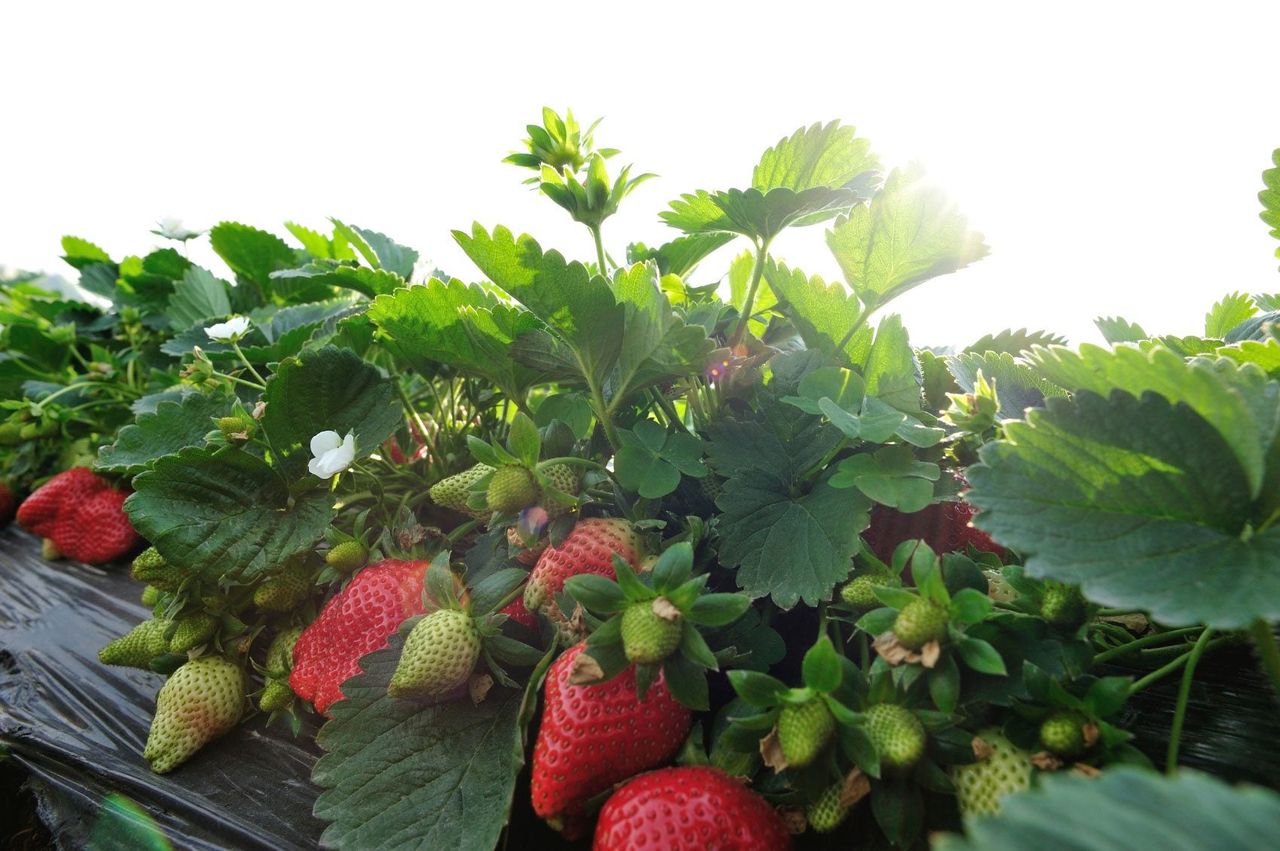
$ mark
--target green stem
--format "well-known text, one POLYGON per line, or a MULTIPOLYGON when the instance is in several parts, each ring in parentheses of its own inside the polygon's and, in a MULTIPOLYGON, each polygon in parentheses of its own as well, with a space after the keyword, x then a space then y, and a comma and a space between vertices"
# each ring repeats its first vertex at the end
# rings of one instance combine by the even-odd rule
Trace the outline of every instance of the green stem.
MULTIPOLYGON (((422 440, 426 442, 432 464, 439 457, 439 453, 431 434, 421 416, 409 399, 400 380, 398 375, 394 375, 392 379, 405 411, 411 418, 422 440)), ((412 440, 416 444, 416 437, 412 440)))
POLYGON ((768 239, 757 242, 755 262, 750 282, 742 308, 737 326, 729 342, 729 348, 734 348, 740 343, 749 323, 755 298, 763 276, 769 243, 768 239))
POLYGON ((237 341, 232 341, 231 344, 237 355, 257 381, 265 387, 266 381, 258 371, 254 367, 243 353, 237 341))
POLYGON ((211 375, 227 379, 233 382, 256 390, 260 392, 265 391, 265 386, 258 383, 240 378, 236 376, 215 371, 211 375))
POLYGON ((596 251, 599 271, 601 275, 608 275, 606 257, 602 243, 601 230, 599 226, 588 226, 593 238, 596 251))
POLYGON ((1175 774, 1181 733, 1185 717, 1195 670, 1199 660, 1204 651, 1213 632, 1213 628, 1205 628, 1188 656, 1179 689, 1166 756, 1166 773, 1170 775, 1175 774))
POLYGON ((1130 686, 1129 695, 1133 695, 1175 672, 1185 664, 1192 654, 1188 652, 1136 681, 1130 686))
POLYGON ((1139 609, 1100 608, 1096 614, 1100 617, 1115 617, 1136 614, 1145 614, 1145 610, 1139 609))
POLYGON ((477 520, 471 520, 461 524, 457 527, 449 532, 446 539, 451 546, 480 525, 481 521, 477 520))
POLYGON ((1189 627, 1150 635, 1134 640, 1127 644, 1108 650, 1096 655, 1093 660, 1094 665, 1111 659, 1148 646, 1161 643, 1167 640, 1182 637, 1200 631, 1202 627, 1189 627))
POLYGON ((37 401, 36 404, 42 407, 57 398, 70 392, 88 387, 99 386, 103 386, 96 382, 78 382, 64 387, 37 401))
POLYGON ((609 409, 605 402, 601 389, 593 383, 591 387, 592 401, 592 406, 596 414, 597 419, 611 447, 616 451, 620 446, 620 441, 612 421, 609 409))
POLYGON ((1274 688, 1280 693, 1280 650, 1270 626, 1265 620, 1258 619, 1249 628, 1250 635, 1257 649, 1263 669, 1271 679, 1274 688))

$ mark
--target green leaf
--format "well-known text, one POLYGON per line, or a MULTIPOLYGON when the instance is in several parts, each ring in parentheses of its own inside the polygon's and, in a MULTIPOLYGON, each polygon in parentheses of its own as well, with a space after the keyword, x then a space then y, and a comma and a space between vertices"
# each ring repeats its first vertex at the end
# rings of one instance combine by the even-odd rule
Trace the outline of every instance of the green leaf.
POLYGON ((170 564, 214 582, 224 578, 248 581, 275 569, 291 555, 316 546, 332 515, 332 498, 322 489, 293 500, 280 476, 262 460, 239 449, 228 446, 216 452, 192 448, 161 458, 133 479, 134 493, 124 505, 137 532, 153 544, 170 564))
POLYGON ((828 470, 807 493, 793 494, 788 482, 775 473, 754 469, 728 479, 717 503, 721 508, 720 529, 721 538, 720 559, 725 566, 737 568, 736 581, 753 599, 768 595, 784 610, 802 601, 811 606, 830 597, 833 586, 848 576, 851 558, 858 549, 858 533, 867 526, 870 504, 859 492, 833 489, 828 481, 835 470, 828 470))
POLYGON ((350 242, 365 258, 373 268, 387 271, 406 281, 410 278, 419 255, 416 250, 400 245, 381 233, 351 225, 345 224, 336 219, 330 219, 335 227, 335 233, 340 234, 350 242))
POLYGON ((273 272, 270 278, 276 286, 303 283, 326 287, 338 287, 355 291, 371 298, 390 293, 406 286, 406 280, 393 272, 342 263, 311 263, 301 267, 273 272))
POLYGON ((846 186, 858 178, 879 169, 878 159, 872 154, 868 140, 856 136, 855 128, 833 121, 825 125, 818 123, 799 129, 767 150, 754 170, 752 184, 756 189, 765 190, 783 187, 799 191, 816 187, 837 188, 846 186))
POLYGON ((1103 605, 1148 609, 1155 620, 1171 626, 1205 623, 1218 628, 1239 628, 1258 618, 1280 620, 1280 524, 1266 525, 1280 509, 1280 447, 1276 438, 1280 412, 1280 384, 1250 379, 1237 386, 1240 375, 1188 364, 1176 386, 1193 405, 1213 398, 1219 405, 1211 414, 1234 434, 1226 436, 1187 404, 1176 404, 1150 393, 1139 399, 1120 391, 1106 399, 1086 390, 1070 400, 1052 399, 1045 410, 1030 413, 1027 423, 1007 423, 1006 438, 982 448, 982 462, 966 471, 973 489, 966 498, 980 509, 975 524, 1024 556, 1028 574, 1080 585, 1089 599, 1103 605), (1252 487, 1241 454, 1253 462, 1258 488, 1252 487))
POLYGON ((212 228, 209 233, 210 243, 213 249, 237 276, 257 286, 265 293, 270 293, 270 277, 272 272, 292 266, 296 261, 295 251, 281 239, 273 234, 243 224, 232 222, 222 222, 212 228))
POLYGON ((693 564, 693 546, 687 541, 680 541, 666 548, 657 559, 650 572, 655 589, 664 592, 679 587, 689 580, 693 564))
POLYGON ((744 190, 733 189, 713 193, 701 190, 693 194, 685 194, 670 203, 671 209, 658 214, 665 223, 688 234, 739 234, 760 242, 768 242, 789 226, 815 223, 852 206, 864 197, 865 188, 853 189, 817 187, 798 191, 783 187, 765 191, 755 188, 744 190))
POLYGON ((965 587, 952 594, 950 606, 950 611, 952 619, 961 624, 967 625, 977 623, 983 620, 992 609, 992 602, 989 596, 972 588, 965 587))
POLYGON ((1036 788, 1003 798, 999 815, 975 818, 966 822, 967 836, 943 835, 932 846, 939 851, 1023 851, 1029 847, 1071 849, 1075 851, 1111 851, 1159 835, 1158 846, 1169 851, 1264 848, 1274 845, 1275 826, 1280 823, 1280 795, 1264 788, 1247 786, 1233 787, 1213 777, 1184 769, 1171 778, 1133 767, 1120 766, 1106 770, 1096 780, 1066 772, 1042 775, 1036 788))
POLYGON ((873 501, 896 508, 905 513, 920 511, 933 500, 933 483, 940 477, 940 469, 936 463, 916 461, 910 446, 895 445, 885 447, 873 453, 862 453, 845 458, 838 464, 837 471, 830 481, 833 488, 855 487, 873 501))
POLYGON ((1044 331, 1028 331, 1025 327, 1017 330, 1006 329, 995 334, 988 334, 966 347, 963 351, 981 354, 988 352, 1006 353, 1012 355, 1018 355, 1036 346, 1061 345, 1067 343, 1066 338, 1044 331))
POLYGON ((209 271, 197 266, 192 266, 185 270, 180 283, 176 284, 168 303, 166 314, 174 331, 183 331, 204 320, 222 318, 232 313, 226 283, 215 277, 209 271))
MULTIPOLYGON (((1260 192, 1258 197, 1264 208, 1260 215, 1263 221, 1271 227, 1270 235, 1274 238, 1280 239, 1280 149, 1276 149, 1272 155, 1272 162, 1276 167, 1264 171, 1262 175, 1265 188, 1260 192)), ((1276 248, 1276 256, 1280 258, 1280 248, 1276 248)))
POLYGON ((629 601, 617 583, 605 577, 591 574, 582 574, 569 577, 564 584, 565 590, 579 603, 590 611, 601 614, 611 614, 620 611, 627 606, 629 601))
POLYGON ((963 636, 956 641, 956 649, 968 667, 980 673, 1003 676, 1007 674, 1006 667, 1002 658, 997 650, 989 643, 981 639, 968 636, 963 636))
POLYGON ((955 711, 958 702, 960 691, 960 673, 958 667, 950 654, 945 654, 940 657, 937 665, 927 673, 927 682, 930 696, 938 710, 945 713, 951 713, 955 711))
POLYGON ((615 457, 615 468, 619 483, 647 499, 658 499, 674 491, 678 485, 682 473, 698 478, 704 477, 708 472, 702 460, 702 445, 699 439, 685 431, 669 432, 652 420, 641 420, 630 430, 620 430, 619 435, 623 445, 615 457))
POLYGON ((1030 357, 1039 372, 1059 386, 1074 391, 1089 391, 1104 396, 1118 389, 1138 397, 1149 390, 1174 403, 1185 403, 1221 434, 1231 448, 1250 483, 1250 495, 1257 495, 1262 485, 1265 461, 1280 425, 1276 423, 1275 402, 1280 385, 1268 382, 1260 370, 1248 366, 1238 367, 1226 359, 1197 358, 1189 362, 1162 347, 1144 352, 1127 346, 1112 350, 1085 344, 1078 353, 1057 347, 1036 350, 1030 357))
POLYGON ((93 264, 115 265, 106 251, 93 243, 78 237, 68 235, 61 238, 61 246, 64 252, 63 260, 78 270, 82 270, 93 264))
POLYGON ((895 313, 883 318, 878 326, 863 374, 866 386, 866 393, 906 413, 920 412, 922 397, 920 370, 900 316, 895 313))
POLYGON ((422 374, 434 374, 438 363, 447 363, 470 374, 493 381, 509 398, 522 399, 530 386, 541 380, 539 372, 516 362, 511 356, 511 347, 522 336, 541 328, 542 324, 532 313, 515 306, 503 303, 477 286, 468 286, 457 280, 446 283, 432 278, 426 285, 403 288, 392 294, 378 297, 369 308, 368 315, 378 329, 378 341, 399 360, 422 374))
POLYGON ((789 689, 784 683, 771 676, 760 672, 737 669, 727 673, 730 683, 737 694, 751 705, 762 708, 775 706, 780 702, 780 696, 789 689))
POLYGON ((824 634, 806 653, 802 662, 802 678, 805 685, 818 693, 829 693, 839 688, 842 678, 840 658, 830 638, 824 634))
POLYGON ((375 450, 402 422, 404 416, 391 381, 383 377, 376 368, 350 350, 327 346, 282 362, 274 375, 269 379, 265 393, 266 411, 262 424, 273 451, 293 475, 302 475, 310 458, 310 440, 320 431, 331 430, 342 436, 355 432, 357 459, 375 450))
POLYGON ((1026 408, 1041 407, 1046 397, 1066 395, 1064 390, 1042 377, 1024 361, 1007 353, 971 353, 967 352, 947 359, 948 366, 960 387, 967 393, 975 393, 979 371, 988 382, 994 382, 999 403, 999 416, 1004 419, 1021 418, 1026 408))
POLYGON ((748 597, 738 594, 715 593, 702 595, 695 600, 687 614, 688 619, 697 624, 715 627, 724 626, 734 622, 744 614, 751 605, 748 597))
POLYGON ((873 333, 870 327, 862 323, 864 319, 863 309, 857 298, 848 292, 839 282, 825 283, 818 276, 808 277, 802 272, 771 260, 765 268, 765 278, 783 306, 782 310, 796 326, 807 347, 832 353, 854 326, 860 327, 840 350, 849 366, 862 366, 870 354, 873 333))
POLYGON ((214 419, 229 413, 232 400, 220 392, 208 393, 191 392, 179 401, 163 401, 157 405, 154 412, 140 414, 134 423, 126 426, 117 433, 115 443, 101 448, 95 468, 101 471, 127 475, 135 475, 150 466, 157 460, 186 448, 203 446, 207 435, 214 427, 214 419))
POLYGON ((326 753, 313 768, 312 781, 324 789, 316 803, 315 816, 330 822, 320 841, 326 848, 453 849, 487 851, 496 845, 507 821, 518 775, 524 759, 519 717, 522 699, 520 691, 497 689, 478 705, 463 700, 428 706, 387 696, 386 687, 397 664, 403 637, 393 636, 390 647, 362 658, 362 673, 343 684, 346 699, 333 705, 331 720, 321 730, 316 741, 326 753))
POLYGON ((1214 305, 1205 317, 1205 337, 1224 339, 1230 331, 1257 313, 1257 309, 1250 296, 1238 292, 1227 295, 1214 305))
POLYGON ((729 243, 734 238, 734 234, 703 234, 679 237, 664 244, 655 249, 648 249, 639 244, 628 246, 628 263, 637 263, 652 259, 656 264, 661 275, 675 275, 683 278, 689 275, 703 259, 721 247, 729 243))
POLYGON ((956 206, 938 190, 923 181, 923 172, 917 165, 904 169, 895 169, 868 205, 856 207, 848 216, 839 220, 828 234, 828 244, 843 272, 846 281, 860 300, 871 308, 879 307, 930 278, 959 270, 989 253, 981 234, 969 230, 965 219, 956 206))
POLYGON ((533 468, 538 462, 541 452, 541 438, 537 427, 529 416, 518 411, 515 415, 511 424, 508 435, 508 448, 526 467, 533 468))
POLYGON ((681 703, 696 711, 708 711, 710 704, 708 686, 704 667, 696 664, 679 653, 667 658, 662 666, 665 682, 672 696, 681 703))
POLYGON ((494 610, 496 605, 528 578, 528 571, 513 567, 496 570, 471 585, 470 600, 473 612, 483 614, 494 610))
POLYGON ((1107 342, 1113 345, 1128 342, 1138 342, 1149 338, 1149 334, 1139 325, 1118 317, 1099 317, 1093 321, 1107 342))

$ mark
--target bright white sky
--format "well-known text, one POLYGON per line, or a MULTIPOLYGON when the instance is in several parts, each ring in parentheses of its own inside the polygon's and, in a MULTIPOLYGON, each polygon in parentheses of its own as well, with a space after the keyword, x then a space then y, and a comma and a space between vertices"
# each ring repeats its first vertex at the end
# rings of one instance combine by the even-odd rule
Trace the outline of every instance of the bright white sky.
MULTIPOLYGON (((1280 139, 1277 3, 977 3, 649 2, 624 9, 621 4, 471 4, 221 1, 217 3, 10 2, 0 8, 0 264, 69 274, 59 258, 58 237, 70 232, 100 243, 115 256, 144 252, 160 241, 146 232, 164 215, 204 228, 227 217, 278 231, 286 218, 319 228, 329 214, 389 234, 461 278, 476 276, 449 236, 449 229, 503 223, 584 260, 592 255, 589 237, 558 208, 521 185, 526 172, 500 163, 545 103, 589 119, 606 116, 596 141, 624 150, 613 162, 656 173, 605 226, 606 247, 617 257, 632 239, 655 243, 675 234, 657 222, 657 212, 682 191, 746 186, 760 152, 801 125, 838 118, 868 137, 886 166, 919 159, 986 236, 993 254, 968 270, 927 284, 897 303, 917 344, 963 343, 1002 327, 1045 327, 1078 339, 1099 339, 1090 321, 1099 314, 1121 314, 1153 331, 1195 333, 1207 308, 1226 291, 1280 291, 1273 243, 1257 216, 1260 173, 1280 139)), ((776 253, 806 271, 835 274, 818 227, 780 238, 776 253)), ((702 278, 722 274, 727 254, 702 266, 702 278)), ((215 262, 203 245, 193 255, 215 262)))

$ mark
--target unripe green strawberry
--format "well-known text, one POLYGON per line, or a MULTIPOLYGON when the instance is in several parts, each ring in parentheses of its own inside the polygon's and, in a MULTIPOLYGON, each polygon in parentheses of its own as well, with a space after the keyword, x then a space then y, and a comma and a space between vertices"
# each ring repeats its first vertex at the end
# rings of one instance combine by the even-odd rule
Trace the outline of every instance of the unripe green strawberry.
POLYGON ((840 782, 826 788, 819 798, 806 807, 806 816, 810 826, 817 833, 829 833, 835 830, 844 822, 849 810, 849 806, 842 803, 844 782, 840 782))
POLYGON ((340 573, 347 574, 363 566, 367 563, 369 555, 368 550, 358 541, 350 540, 341 542, 331 548, 325 556, 326 563, 340 573))
POLYGON ((0 446, 12 446, 17 445, 20 441, 21 424, 13 421, 7 421, 0 425, 0 446))
POLYGON ((164 559, 154 547, 149 547, 134 559, 131 569, 131 575, 135 580, 154 585, 164 590, 175 590, 182 582, 184 575, 179 569, 172 566, 164 559))
POLYGON ((303 560, 295 559, 289 561, 279 573, 267 579, 255 590, 253 598, 254 604, 261 611, 275 613, 288 613, 304 602, 313 588, 312 573, 303 560))
POLYGON ((1086 614, 1086 602, 1078 588, 1053 581, 1047 583, 1041 605, 1041 615, 1047 622, 1062 629, 1073 630, 1079 627, 1084 621, 1086 614))
POLYGON ((484 464, 476 464, 471 468, 442 480, 431 487, 429 493, 431 498, 437 505, 466 514, 475 515, 467 506, 468 495, 472 486, 486 475, 494 472, 494 468, 484 464))
POLYGON ((180 654, 185 653, 206 642, 213 637, 219 625, 219 619, 207 612, 201 611, 178 618, 176 628, 169 642, 169 652, 180 654))
MULTIPOLYGON (((574 496, 578 493, 580 481, 578 474, 572 467, 562 464, 553 464, 541 470, 542 475, 546 477, 551 487, 570 496, 574 496)), ((546 507, 549 519, 554 519, 568 512, 571 507, 557 504, 547 504, 546 507)))
POLYGON ((183 763, 209 741, 229 731, 241 717, 244 703, 245 677, 241 667, 227 657, 212 655, 190 660, 177 669, 161 688, 157 698, 157 707, 143 755, 156 773, 164 774, 183 763))
POLYGON ((217 426, 224 438, 231 442, 243 441, 251 437, 256 429, 256 422, 249 416, 238 416, 232 415, 222 417, 217 420, 217 426))
POLYGON ((927 739, 926 731, 917 717, 907 709, 901 706, 883 703, 874 705, 866 710, 866 732, 880 756, 881 764, 892 768, 903 768, 913 765, 923 756, 927 739))
POLYGON ((148 670, 152 660, 168 652, 168 641, 164 636, 170 625, 169 621, 158 618, 153 618, 137 624, 129 633, 112 641, 100 650, 98 655, 101 663, 108 665, 132 667, 148 670))
POLYGON ((303 628, 298 625, 277 634, 268 647, 266 658, 266 677, 263 691, 259 699, 259 708, 266 713, 286 709, 294 699, 294 694, 288 683, 288 676, 292 668, 292 654, 293 648, 303 628))
POLYGON ((835 720, 830 711, 821 699, 813 698, 800 705, 787 704, 783 706, 778 719, 778 741, 787 764, 791 767, 799 768, 810 764, 821 752, 835 732, 835 720))
POLYGON ((682 622, 679 612, 668 604, 665 608, 673 613, 672 618, 663 617, 655 611, 655 604, 664 597, 657 600, 633 603, 623 613, 621 624, 621 636, 626 658, 632 663, 651 664, 660 662, 672 654, 680 644, 682 632, 682 622))
POLYGON ((901 580, 897 575, 887 571, 876 570, 860 574, 853 579, 842 588, 840 593, 842 602, 851 607, 862 610, 869 609, 882 605, 874 593, 874 587, 901 587, 901 580))
POLYGON ((947 609, 934 601, 924 598, 917 598, 906 605, 900 610, 894 622, 893 631, 901 645, 911 650, 919 650, 932 641, 942 642, 946 638, 949 614, 947 609))
POLYGON ((1057 712, 1045 719, 1040 728, 1040 743, 1046 749, 1059 756, 1066 757, 1074 757, 1084 750, 1085 742, 1082 720, 1074 713, 1066 712, 1057 712))
POLYGON ((708 474, 699 481, 702 492, 706 499, 714 505, 719 496, 724 492, 724 478, 713 474, 708 474))
POLYGON ((512 464, 496 469, 485 496, 490 511, 506 514, 514 514, 535 503, 540 495, 540 489, 531 470, 521 465, 512 464))
POLYGON ((990 754, 976 763, 952 767, 950 772, 960 810, 963 815, 993 815, 999 812, 1001 799, 1010 794, 1030 788, 1032 773, 1031 754, 1015 745, 996 728, 986 728, 976 735, 990 747, 990 754))
POLYGON ((440 610, 422 618, 411 630, 404 646, 400 660, 388 686, 388 692, 392 697, 431 700, 445 698, 465 683, 472 672, 480 653, 481 638, 473 620, 462 611, 440 610))
POLYGON ((163 592, 156 585, 147 585, 143 590, 140 600, 143 605, 150 607, 154 607, 159 601, 163 592))

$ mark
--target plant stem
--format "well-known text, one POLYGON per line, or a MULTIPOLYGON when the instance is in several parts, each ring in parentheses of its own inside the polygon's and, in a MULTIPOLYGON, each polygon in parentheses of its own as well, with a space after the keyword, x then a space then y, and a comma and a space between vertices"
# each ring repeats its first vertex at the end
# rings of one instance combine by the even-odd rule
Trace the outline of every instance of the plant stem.
POLYGON ((481 521, 477 520, 471 520, 461 524, 457 527, 449 532, 446 539, 451 546, 467 534, 479 526, 481 521))
POLYGON ((54 399, 73 391, 94 386, 103 386, 95 382, 78 382, 66 386, 56 391, 41 399, 36 401, 36 405, 42 407, 54 399))
POLYGON ((1136 681, 1130 686, 1129 695, 1131 696, 1157 682, 1166 676, 1175 672, 1185 664, 1192 654, 1188 652, 1136 681))
POLYGON ((602 243, 601 230, 599 226, 587 226, 592 234, 596 251, 599 271, 600 275, 608 275, 607 268, 606 257, 602 243))
POLYGON ((616 451, 621 445, 615 428, 613 424, 609 409, 605 402, 602 391, 593 382, 591 387, 592 399, 592 406, 595 411, 597 419, 611 447, 616 451))
POLYGON ((1250 635, 1257 649, 1264 672, 1269 676, 1275 689, 1280 693, 1280 649, 1277 645, 1276 639, 1269 624, 1264 619, 1258 619, 1249 628, 1250 635))
POLYGON ((1177 766, 1177 758, 1180 742, 1180 738, 1189 699, 1189 695, 1197 664, 1204 651, 1213 632, 1213 628, 1205 628, 1188 656, 1179 689, 1166 756, 1166 773, 1170 775, 1175 773, 1177 766))
POLYGON ((737 326, 729 342, 729 348, 734 348, 741 342, 752 314, 752 307, 763 275, 769 244, 769 240, 760 240, 756 246, 756 255, 749 287, 742 308, 737 326))
POLYGON ((1119 646, 1095 655, 1092 663, 1097 664, 1153 644, 1162 643, 1166 640, 1186 636, 1201 630, 1201 627, 1189 627, 1150 635, 1132 641, 1127 644, 1119 646))
POLYGON ((265 387, 266 381, 262 376, 249 361, 242 351, 238 343, 234 341, 231 344, 237 355, 257 381, 265 387))

